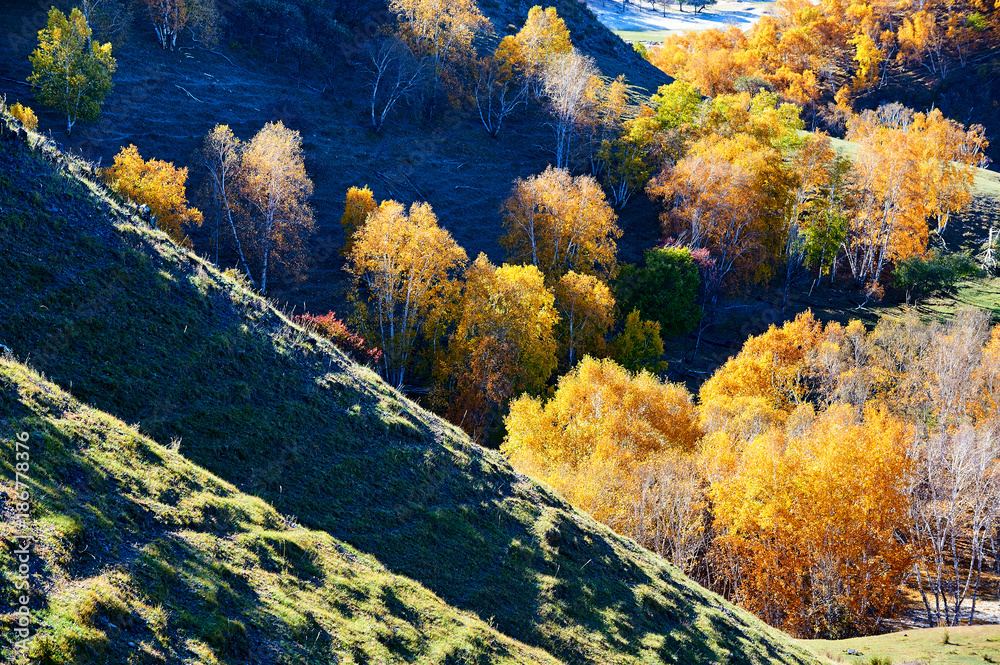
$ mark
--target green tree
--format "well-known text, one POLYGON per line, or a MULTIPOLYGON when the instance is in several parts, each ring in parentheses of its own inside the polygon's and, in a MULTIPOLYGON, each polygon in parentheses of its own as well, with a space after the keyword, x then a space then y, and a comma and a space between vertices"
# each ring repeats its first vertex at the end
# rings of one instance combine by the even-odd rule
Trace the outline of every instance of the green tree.
POLYGON ((907 304, 915 294, 931 294, 935 292, 952 290, 960 280, 978 276, 979 269, 970 257, 963 253, 944 254, 932 251, 928 256, 914 256, 899 262, 896 266, 893 275, 895 283, 906 291, 907 304))
POLYGON ((655 95, 651 97, 651 104, 656 110, 656 117, 663 127, 667 129, 678 128, 686 124, 693 124, 702 102, 702 96, 700 92, 694 85, 680 80, 677 80, 668 85, 661 86, 655 95))
POLYGON ((112 75, 116 68, 116 62, 111 53, 111 43, 101 44, 91 40, 92 32, 83 13, 74 8, 68 17, 56 8, 49 10, 47 27, 39 31, 39 45, 29 58, 34 70, 27 81, 37 89, 36 97, 43 103, 56 109, 67 116, 67 133, 71 133, 74 124, 80 119, 91 121, 98 117, 104 98, 112 87, 112 75))
POLYGON ((663 343, 660 334, 660 323, 653 321, 642 321, 638 310, 633 309, 627 317, 623 331, 610 344, 611 356, 619 365, 631 371, 646 369, 653 372, 662 372, 667 370, 667 363, 660 361, 664 351, 663 343))
POLYGON ((659 323, 662 333, 666 335, 684 334, 693 329, 702 316, 702 308, 695 303, 700 283, 699 270, 688 248, 654 248, 645 252, 645 267, 624 266, 619 276, 618 297, 624 311, 637 308, 642 316, 659 323))

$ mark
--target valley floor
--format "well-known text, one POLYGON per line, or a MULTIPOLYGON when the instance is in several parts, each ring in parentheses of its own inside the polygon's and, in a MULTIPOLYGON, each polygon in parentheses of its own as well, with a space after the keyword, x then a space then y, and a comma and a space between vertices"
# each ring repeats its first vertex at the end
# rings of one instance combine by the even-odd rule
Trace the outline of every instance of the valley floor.
POLYGON ((827 640, 801 640, 801 644, 836 663, 869 663, 878 658, 887 658, 897 665, 967 665, 1000 662, 1000 625, 911 630, 883 635, 835 641, 827 640))

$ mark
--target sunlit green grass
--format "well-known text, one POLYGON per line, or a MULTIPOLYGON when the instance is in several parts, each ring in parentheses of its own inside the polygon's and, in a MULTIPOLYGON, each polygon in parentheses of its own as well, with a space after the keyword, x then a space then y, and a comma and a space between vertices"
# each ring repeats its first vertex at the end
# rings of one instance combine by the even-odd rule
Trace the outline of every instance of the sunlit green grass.
POLYGON ((836 662, 863 665, 871 663, 873 658, 887 659, 896 665, 907 663, 919 663, 923 665, 977 665, 1000 662, 1000 626, 964 626, 960 627, 911 630, 877 636, 836 641, 818 640, 802 640, 803 645, 836 662), (859 652, 863 655, 848 655, 848 649, 859 652), (945 644, 945 634, 949 639, 945 644))

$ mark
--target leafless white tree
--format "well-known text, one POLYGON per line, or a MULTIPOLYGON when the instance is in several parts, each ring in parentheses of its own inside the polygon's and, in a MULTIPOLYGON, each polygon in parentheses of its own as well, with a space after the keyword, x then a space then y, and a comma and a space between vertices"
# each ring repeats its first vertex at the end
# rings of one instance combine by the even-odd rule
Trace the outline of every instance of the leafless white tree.
POLYGON ((642 468, 637 479, 640 499, 634 506, 635 515, 628 520, 634 531, 631 536, 649 548, 665 557, 683 571, 690 572, 694 566, 698 556, 706 545, 705 518, 706 505, 704 484, 695 468, 696 464, 692 458, 678 455, 659 457, 642 468))
POLYGON ((572 140, 593 102, 588 95, 588 90, 599 73, 593 59, 574 49, 567 53, 553 55, 546 65, 544 73, 544 88, 550 113, 553 117, 552 125, 556 136, 556 168, 567 168, 572 140))
POLYGON ((928 625, 933 626, 943 620, 946 625, 958 625, 965 601, 971 598, 970 623, 974 617, 986 546, 996 526, 1000 503, 1000 443, 993 429, 966 424, 955 430, 941 432, 915 441, 912 452, 916 470, 911 487, 913 530, 917 545, 923 555, 915 564, 914 573, 923 598, 928 625))
POLYGON ((366 74, 366 86, 369 90, 370 110, 372 129, 376 132, 380 131, 386 119, 400 100, 406 97, 420 82, 423 70, 423 63, 417 60, 408 47, 397 38, 387 36, 372 41, 364 51, 363 67, 366 74))
POLYGON ((487 57, 481 63, 475 91, 476 106, 482 123, 491 137, 496 138, 501 130, 503 123, 525 99, 527 91, 525 87, 502 72, 494 57, 487 57))

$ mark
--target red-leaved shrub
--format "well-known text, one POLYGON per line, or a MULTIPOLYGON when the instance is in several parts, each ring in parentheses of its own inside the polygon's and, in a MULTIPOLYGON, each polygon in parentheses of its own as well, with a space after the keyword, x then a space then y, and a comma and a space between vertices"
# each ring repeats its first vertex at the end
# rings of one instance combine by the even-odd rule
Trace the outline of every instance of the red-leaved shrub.
POLYGON ((376 364, 381 358, 382 352, 377 348, 367 348, 364 339, 350 330, 342 319, 338 319, 335 312, 331 311, 324 315, 315 316, 307 314, 292 317, 294 322, 321 335, 329 340, 358 363, 367 364, 376 364))

